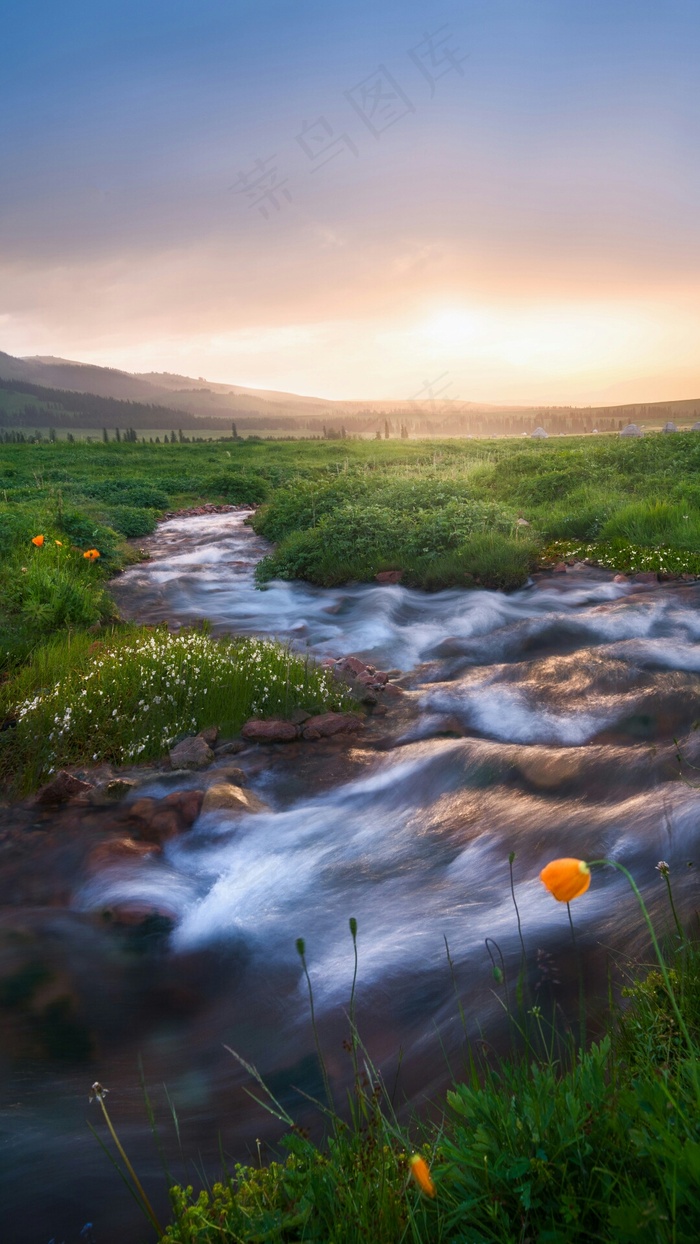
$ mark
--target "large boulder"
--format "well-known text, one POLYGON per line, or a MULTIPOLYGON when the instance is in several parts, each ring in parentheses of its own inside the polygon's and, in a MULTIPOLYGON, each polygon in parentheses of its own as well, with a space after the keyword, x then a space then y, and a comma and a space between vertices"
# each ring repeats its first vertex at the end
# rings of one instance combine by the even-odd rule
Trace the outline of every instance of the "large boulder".
POLYGON ((199 769, 207 767, 214 759, 214 753, 206 740, 200 736, 190 736, 182 741, 170 750, 169 756, 172 768, 199 769))
POLYGON ((252 719, 244 724, 241 731, 242 737, 250 741, 271 743, 276 742, 287 742, 292 741, 299 737, 299 728, 291 722, 278 719, 260 720, 252 719))

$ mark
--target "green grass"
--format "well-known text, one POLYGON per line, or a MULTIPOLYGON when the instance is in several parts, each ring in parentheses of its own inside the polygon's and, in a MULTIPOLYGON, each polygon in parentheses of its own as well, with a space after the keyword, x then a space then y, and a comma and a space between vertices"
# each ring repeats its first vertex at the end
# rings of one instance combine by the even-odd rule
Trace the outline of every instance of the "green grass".
POLYGON ((0 677, 11 678, 54 636, 81 635, 114 622, 114 607, 106 589, 109 577, 140 555, 126 541, 149 535, 162 512, 207 501, 259 504, 254 526, 275 545, 258 570, 259 580, 301 578, 323 585, 372 580, 380 570, 401 569, 406 586, 435 590, 453 586, 513 589, 523 584, 534 566, 574 555, 618 571, 655 570, 665 575, 700 573, 700 437, 692 432, 628 442, 613 438, 558 438, 536 445, 519 441, 226 441, 197 444, 72 443, 0 444, 0 677), (82 556, 90 548, 99 549, 100 559, 91 563, 82 556), (31 540, 42 533, 45 546, 35 549, 31 540))
MULTIPOLYGON (((398 1122, 389 1098, 351 1027, 352 1054, 364 1071, 357 1079, 348 1119, 328 1114, 329 1138, 319 1147, 294 1130, 280 1142, 286 1156, 264 1167, 238 1166, 217 1184, 194 1195, 192 1188, 172 1188, 173 1220, 163 1238, 169 1244, 250 1244, 254 1241, 378 1244, 511 1244, 530 1241, 540 1244, 695 1244, 700 1216, 700 946, 670 924, 660 968, 632 968, 622 1011, 612 1006, 600 1037, 587 1048, 578 1048, 571 1033, 558 1033, 537 1005, 513 1015, 514 1028, 526 1038, 523 1053, 508 1060, 470 1054, 465 1074, 430 1111, 435 1121, 398 1122), (417 1150, 428 1162, 435 1188, 434 1200, 421 1193, 410 1177, 409 1156, 417 1150)), ((292 1120, 271 1098, 271 1110, 289 1124, 292 1120)))

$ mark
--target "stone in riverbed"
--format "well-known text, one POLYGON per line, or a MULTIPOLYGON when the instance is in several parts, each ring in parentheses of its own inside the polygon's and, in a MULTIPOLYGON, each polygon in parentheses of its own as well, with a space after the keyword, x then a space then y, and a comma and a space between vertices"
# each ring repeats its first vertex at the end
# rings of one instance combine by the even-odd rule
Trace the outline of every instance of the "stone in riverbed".
POLYGON ((159 845, 148 842, 139 842, 127 837, 107 841, 99 844, 88 855, 85 865, 86 870, 90 873, 100 872, 104 866, 125 862, 129 862, 158 854, 160 850, 159 845))
POLYGON ((246 776, 243 770, 236 766, 224 764, 213 770, 211 776, 212 778, 211 785, 216 785, 223 781, 238 786, 245 786, 246 776))
POLYGON ((53 805, 65 803, 79 796, 88 794, 93 788, 91 784, 81 780, 65 770, 60 770, 53 779, 39 790, 36 797, 36 803, 43 805, 53 805))
POLYGON ((217 759, 222 756, 237 754, 245 749, 245 743, 240 740, 232 740, 217 745, 214 749, 215 756, 217 759))
POLYGON ((153 812, 140 828, 140 836, 144 841, 152 843, 159 844, 179 834, 182 827, 178 811, 174 808, 163 807, 153 812))
POLYGON ((173 768, 198 769, 206 767, 214 760, 214 754, 208 743, 200 736, 191 736, 183 740, 170 750, 169 757, 173 768))
POLYGON ((190 828, 199 816, 204 795, 203 791, 199 789, 188 789, 190 790, 175 791, 165 797, 162 801, 164 808, 173 809, 178 813, 184 829, 190 828))
POLYGON ((278 719, 260 720, 252 719, 244 724, 241 731, 242 737, 250 741, 261 742, 288 742, 299 738, 299 729, 291 722, 278 719))
POLYGON ((117 802, 123 799, 137 787, 138 783, 133 779, 119 778, 115 778, 105 783, 99 793, 108 800, 117 802))
POLYGON ((336 672, 350 674, 357 676, 366 674, 369 671, 367 665, 358 658, 352 656, 348 656, 336 664, 336 672))
POLYGON ((307 740, 315 740, 335 736, 336 734, 354 732, 362 728, 363 724, 362 718, 358 715, 353 713, 339 713, 330 712, 310 718, 303 728, 302 737, 307 740))
POLYGON ((403 697, 406 693, 402 688, 392 683, 388 683, 384 689, 384 694, 387 699, 397 699, 403 697))
POLYGON ((213 748, 217 741, 219 732, 217 726, 211 726, 200 731, 196 737, 203 740, 209 747, 213 748))
POLYGON ((396 584, 400 583, 403 575, 403 570, 392 569, 390 570, 380 571, 375 576, 375 581, 381 584, 396 584))
POLYGON ((637 583, 645 583, 649 584, 658 582, 658 577, 657 572, 638 572, 633 576, 633 581, 637 583))
POLYGON ((228 810, 236 812, 243 812, 254 813, 269 810, 268 806, 251 791, 227 782, 221 782, 209 787, 205 793, 202 805, 202 813, 228 810))

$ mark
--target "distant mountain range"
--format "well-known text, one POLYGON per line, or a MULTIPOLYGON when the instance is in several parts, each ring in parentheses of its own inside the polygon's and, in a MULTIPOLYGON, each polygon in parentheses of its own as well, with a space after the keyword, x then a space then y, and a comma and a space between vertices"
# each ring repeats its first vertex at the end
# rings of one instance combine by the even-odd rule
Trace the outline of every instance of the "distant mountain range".
POLYGON ((263 431, 294 435, 348 434, 428 435, 519 435, 539 424, 554 434, 613 430, 630 421, 658 424, 672 418, 690 422, 700 418, 700 399, 587 408, 491 405, 436 398, 371 401, 339 401, 225 384, 169 373, 133 373, 49 356, 15 357, 0 351, 0 424, 20 426, 67 426, 86 427, 181 428, 224 431, 223 424, 235 421, 239 432, 263 431))

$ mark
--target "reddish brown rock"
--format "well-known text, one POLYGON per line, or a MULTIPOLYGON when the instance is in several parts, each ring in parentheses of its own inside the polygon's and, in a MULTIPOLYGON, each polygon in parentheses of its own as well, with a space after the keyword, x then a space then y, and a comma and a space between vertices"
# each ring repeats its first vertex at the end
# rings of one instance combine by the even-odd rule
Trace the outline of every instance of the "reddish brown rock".
POLYGON ((387 570, 378 572, 375 576, 375 581, 381 584, 396 584, 402 581, 403 571, 393 569, 395 570, 387 570))
POLYGON ((99 872, 102 868, 111 864, 136 860, 159 853, 159 846, 152 843, 134 841, 130 838, 120 838, 98 844, 88 855, 85 866, 88 872, 92 873, 99 872))
POLYGON ((277 719, 264 720, 250 719, 243 727, 241 731, 242 737, 250 741, 263 742, 286 742, 291 741, 299 737, 299 728, 290 722, 277 719))
POLYGON ((338 663, 337 668, 341 671, 351 673, 357 676, 366 674, 369 671, 367 665, 358 658, 352 656, 348 656, 338 663))
POLYGON ((388 699, 398 699, 405 695, 405 691, 400 687, 393 683, 388 683, 384 688, 384 696, 388 699))
POLYGON ((614 576, 613 582, 618 583, 625 583, 629 582, 629 577, 623 573, 619 573, 614 576))
POLYGON ((557 563, 553 568, 553 573, 566 573, 567 567, 567 563, 562 561, 557 563))
POLYGON ((177 811, 173 808, 164 807, 157 810, 151 816, 140 828, 140 836, 147 842, 159 844, 175 836, 181 831, 182 825, 177 811))
POLYGON ((658 582, 658 577, 657 572, 639 572, 634 575, 633 581, 639 583, 647 583, 649 584, 658 582))
POLYGON ((125 928, 142 926, 147 922, 151 922, 156 919, 170 925, 174 923, 176 914, 163 905, 150 905, 136 901, 126 900, 103 910, 102 915, 103 920, 125 928))
POLYGON ((303 728, 302 735, 304 739, 309 740, 331 737, 337 734, 353 732, 362 728, 363 722, 359 715, 352 713, 336 713, 330 712, 310 718, 303 728))
POLYGON ((171 749, 169 755, 172 768, 200 769, 210 764, 214 758, 214 753, 205 739, 201 736, 190 736, 171 749))
POLYGON ((157 802, 153 797, 143 797, 136 800, 125 809, 129 819, 148 821, 156 809, 157 802))
POLYGON ((65 803, 79 796, 88 794, 92 789, 91 784, 78 779, 72 774, 64 770, 60 770, 53 779, 39 790, 36 797, 36 802, 43 805, 53 805, 65 803))
POLYGON ((162 802, 165 808, 175 810, 178 814, 182 822, 183 828, 190 828, 200 814, 204 793, 201 789, 172 792, 162 802))
POLYGON ((196 737, 203 740, 212 749, 217 742, 219 731, 217 726, 211 726, 200 731, 196 737))

